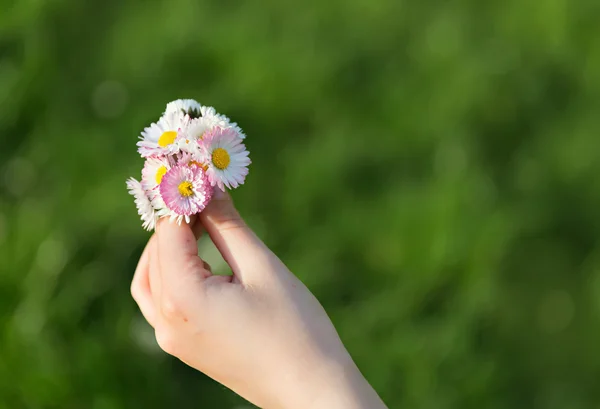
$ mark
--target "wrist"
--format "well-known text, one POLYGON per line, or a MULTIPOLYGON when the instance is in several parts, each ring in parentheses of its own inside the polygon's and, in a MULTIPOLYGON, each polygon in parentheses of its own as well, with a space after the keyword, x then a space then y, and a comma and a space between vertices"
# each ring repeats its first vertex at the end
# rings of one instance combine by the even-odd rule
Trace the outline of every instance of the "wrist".
POLYGON ((386 409, 385 405, 351 359, 343 364, 333 364, 327 373, 327 376, 321 379, 319 384, 308 403, 302 406, 303 409, 386 409))

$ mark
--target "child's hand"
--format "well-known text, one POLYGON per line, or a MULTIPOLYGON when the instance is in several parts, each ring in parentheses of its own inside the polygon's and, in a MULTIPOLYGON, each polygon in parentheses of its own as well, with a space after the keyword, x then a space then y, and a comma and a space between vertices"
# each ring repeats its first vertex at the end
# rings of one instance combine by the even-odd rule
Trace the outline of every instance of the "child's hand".
POLYGON ((361 375, 340 340, 329 318, 319 303, 307 289, 242 221, 228 195, 221 193, 214 198, 193 228, 162 220, 143 253, 133 280, 131 291, 144 316, 154 328, 158 343, 163 350, 220 382, 255 404, 268 409, 286 408, 385 408, 383 403, 361 375), (209 266, 199 258, 194 231, 201 232, 203 226, 233 271, 233 277, 212 275, 209 266))

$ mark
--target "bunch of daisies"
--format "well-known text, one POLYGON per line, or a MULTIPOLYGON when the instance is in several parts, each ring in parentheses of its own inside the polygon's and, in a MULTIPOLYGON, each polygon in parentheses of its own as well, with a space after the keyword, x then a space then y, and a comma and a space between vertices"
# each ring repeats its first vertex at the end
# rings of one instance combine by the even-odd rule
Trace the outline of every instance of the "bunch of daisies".
POLYGON ((214 108, 200 105, 197 101, 190 99, 169 102, 164 113, 157 122, 144 129, 137 144, 139 153, 145 161, 140 182, 131 177, 126 183, 129 192, 133 197, 145 229, 153 231, 159 218, 167 217, 180 224, 184 219, 188 224, 192 215, 202 212, 212 198, 214 189, 236 188, 244 182, 250 162, 249 153, 242 142, 245 136, 241 129, 227 117, 217 113, 214 108))

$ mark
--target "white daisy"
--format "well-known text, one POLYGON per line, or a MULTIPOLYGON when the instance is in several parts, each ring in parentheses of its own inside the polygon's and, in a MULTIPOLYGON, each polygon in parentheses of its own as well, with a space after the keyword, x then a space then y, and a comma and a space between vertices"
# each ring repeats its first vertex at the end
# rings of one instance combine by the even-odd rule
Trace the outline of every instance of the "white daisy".
POLYGON ((217 113, 213 107, 203 106, 201 108, 201 115, 206 121, 208 126, 212 128, 216 126, 220 127, 224 129, 233 129, 238 135, 239 139, 245 139, 246 136, 240 127, 236 123, 231 121, 227 116, 217 113))
POLYGON ((180 148, 178 137, 180 133, 185 133, 185 129, 189 125, 190 117, 182 112, 171 112, 164 115, 160 118, 158 122, 151 124, 150 127, 145 128, 140 137, 141 141, 137 142, 138 150, 142 157, 146 157, 164 155, 169 155, 177 153, 180 148))
POLYGON ((172 166, 174 161, 171 157, 148 157, 145 162, 142 171, 142 179, 141 183, 144 190, 148 192, 154 191, 161 184, 162 178, 172 166))
POLYGON ((181 151, 190 153, 195 156, 198 154, 198 144, 196 141, 202 139, 205 133, 210 130, 211 127, 209 121, 202 117, 191 120, 183 133, 182 133, 178 143, 181 151))
POLYGON ((142 187, 141 183, 133 178, 130 178, 126 183, 129 192, 135 199, 135 203, 139 214, 143 222, 142 227, 149 231, 154 229, 158 218, 150 199, 142 187))
POLYGON ((165 114, 169 114, 177 112, 189 115, 192 119, 201 117, 201 106, 196 100, 192 99, 179 99, 168 103, 166 107, 165 114))
POLYGON ((207 131, 211 129, 211 125, 210 121, 205 118, 201 117, 202 118, 197 118, 192 120, 189 125, 186 131, 186 136, 191 140, 196 141, 202 138, 207 131))
POLYGON ((198 141, 200 149, 200 156, 201 162, 207 166, 206 172, 209 180, 212 186, 218 186, 221 190, 225 190, 224 186, 230 188, 235 188, 244 183, 245 178, 248 173, 248 166, 251 162, 249 158, 249 153, 240 138, 238 133, 232 128, 225 128, 215 127, 211 131, 207 132, 202 140, 198 141))
POLYGON ((154 209, 155 209, 155 213, 158 219, 164 217, 171 217, 171 218, 175 215, 172 211, 168 209, 161 195, 160 190, 160 185, 158 188, 152 191, 148 192, 148 196, 154 209))

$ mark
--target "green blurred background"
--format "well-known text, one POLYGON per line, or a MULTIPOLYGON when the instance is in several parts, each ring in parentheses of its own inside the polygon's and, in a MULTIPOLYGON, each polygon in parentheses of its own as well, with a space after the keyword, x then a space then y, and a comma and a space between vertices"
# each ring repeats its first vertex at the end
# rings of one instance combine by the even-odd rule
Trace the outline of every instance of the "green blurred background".
MULTIPOLYGON (((140 129, 156 119, 168 100, 193 97, 236 120, 245 129, 253 163, 247 183, 233 195, 241 212, 255 230, 322 301, 361 370, 391 408, 587 409, 600 407, 600 185, 596 182, 600 169, 600 2, 589 0, 388 0, 271 1, 205 0, 0 0, 0 408, 242 408, 250 406, 225 388, 160 352, 128 291, 135 264, 149 235, 142 230, 124 179, 139 175, 142 163, 135 146, 140 129)), ((200 242, 202 254, 221 271, 224 267, 209 242, 200 242)))

